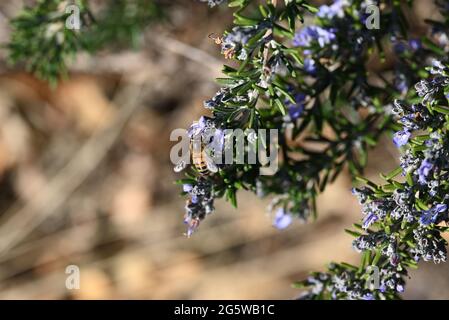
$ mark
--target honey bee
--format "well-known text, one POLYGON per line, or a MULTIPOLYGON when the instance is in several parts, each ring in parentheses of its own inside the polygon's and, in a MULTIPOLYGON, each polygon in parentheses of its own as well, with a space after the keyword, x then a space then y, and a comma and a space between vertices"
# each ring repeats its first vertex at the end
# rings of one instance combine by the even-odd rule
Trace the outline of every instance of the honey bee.
MULTIPOLYGON (((207 149, 200 139, 192 139, 190 146, 190 151, 192 163, 197 170, 200 175, 207 175, 210 173, 214 173, 218 172, 218 167, 214 162, 211 156, 208 154, 207 149)), ((179 172, 187 167, 187 163, 185 160, 181 160, 174 169, 175 172, 179 172)))
POLYGON ((209 38, 214 40, 215 44, 220 45, 223 43, 223 37, 220 36, 215 33, 212 33, 208 35, 209 38))
POLYGON ((192 162, 195 167, 201 175, 206 175, 210 172, 215 173, 218 171, 218 168, 211 157, 208 154, 206 149, 203 144, 199 141, 194 141, 191 145, 192 162))
POLYGON ((225 57, 225 59, 231 59, 234 57, 235 53, 235 47, 231 45, 228 46, 224 45, 223 44, 223 37, 220 36, 215 33, 211 33, 208 37, 214 40, 215 44, 220 45, 222 45, 222 53, 225 57))

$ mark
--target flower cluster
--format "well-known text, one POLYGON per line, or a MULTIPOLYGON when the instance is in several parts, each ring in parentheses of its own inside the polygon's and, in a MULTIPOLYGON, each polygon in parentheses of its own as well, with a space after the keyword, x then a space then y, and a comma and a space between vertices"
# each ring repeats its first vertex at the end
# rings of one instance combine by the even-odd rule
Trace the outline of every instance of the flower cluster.
MULTIPOLYGON (((273 211, 284 209, 288 217, 297 217, 303 220, 316 215, 315 197, 347 166, 354 176, 359 175, 365 166, 369 147, 374 146, 383 132, 396 129, 391 120, 391 114, 399 116, 403 129, 394 133, 394 143, 399 147, 405 146, 412 136, 412 131, 429 126, 439 126, 445 115, 435 115, 419 105, 402 106, 401 99, 390 105, 391 100, 410 97, 410 85, 418 81, 418 75, 435 58, 442 58, 445 54, 434 40, 433 33, 435 22, 430 20, 429 36, 419 38, 408 33, 406 17, 400 4, 387 1, 339 0, 316 8, 301 2, 285 0, 282 6, 276 1, 257 7, 251 0, 229 3, 238 8, 234 14, 236 26, 221 37, 214 37, 224 56, 237 62, 237 67, 224 66, 225 77, 217 80, 223 86, 214 97, 204 102, 204 106, 212 112, 211 120, 220 129, 278 129, 281 138, 277 146, 282 156, 279 170, 273 176, 259 177, 260 164, 232 165, 220 168, 219 172, 205 177, 196 175, 198 179, 207 179, 214 185, 215 197, 224 197, 235 205, 238 189, 249 189, 262 196, 275 196, 273 211), (391 68, 381 72, 369 69, 366 62, 373 52, 378 52, 381 58, 388 51, 396 61, 391 68), (366 27, 367 9, 370 5, 377 5, 380 10, 380 29, 366 27), (298 25, 304 16, 311 13, 316 15, 310 24, 298 25), (381 80, 375 86, 371 78, 373 73, 381 80), (310 143, 322 145, 318 152, 310 143), (324 134, 331 127, 332 135, 324 134)), ((407 150, 401 163, 405 172, 418 166, 422 183, 438 169, 429 154, 427 161, 418 163, 413 154, 407 150)), ((362 227, 366 229, 383 218, 392 203, 379 203, 368 204, 362 227)), ((416 89, 428 101, 441 94, 439 87, 448 81, 440 73, 429 82, 421 82, 416 89)), ((434 65, 432 71, 441 73, 442 65, 434 65)), ((403 209, 396 214, 411 215, 403 209)), ((444 24, 440 24, 440 32, 444 32, 444 24)), ((431 182, 434 189, 439 188, 435 182, 431 182)))
POLYGON ((293 43, 294 46, 309 47, 314 41, 318 43, 321 48, 325 47, 325 46, 330 44, 336 39, 335 30, 333 29, 325 29, 319 26, 311 25, 313 26, 308 26, 304 28, 294 36, 293 43))
POLYGON ((330 6, 326 5, 322 5, 317 13, 317 16, 321 18, 332 19, 337 16, 339 18, 343 18, 345 14, 345 8, 349 6, 350 4, 351 3, 347 0, 337 0, 331 5, 330 6))
POLYGON ((269 22, 268 22, 250 26, 238 26, 233 28, 231 32, 225 34, 225 35, 221 41, 221 51, 225 56, 228 60, 234 57, 241 61, 247 60, 249 52, 254 50, 257 45, 263 45, 263 43, 271 40, 271 37, 267 36, 261 38, 261 40, 254 43, 249 44, 249 41, 255 37, 258 34, 267 32, 271 26, 269 22))
POLYGON ((223 151, 224 147, 224 131, 216 126, 215 122, 209 117, 202 116, 198 121, 192 124, 188 131, 188 135, 192 141, 204 145, 204 147, 209 156, 213 157, 215 154, 219 154, 223 151))
POLYGON ((182 190, 190 196, 190 200, 187 201, 186 206, 186 212, 184 218, 184 222, 188 227, 186 234, 189 238, 197 228, 202 220, 209 214, 214 211, 213 185, 212 187, 211 183, 204 179, 199 179, 194 186, 193 184, 185 183, 182 190))
POLYGON ((449 90, 448 73, 449 69, 440 62, 435 62, 430 69, 430 78, 418 82, 415 87, 420 102, 412 104, 396 101, 395 105, 398 124, 402 124, 403 129, 393 136, 395 144, 407 149, 401 159, 401 166, 384 177, 386 184, 378 185, 365 180, 366 186, 354 189, 354 193, 358 196, 365 217, 360 225, 356 225, 358 231, 347 231, 357 238, 353 241, 353 248, 363 254, 361 267, 342 266, 337 269, 331 267, 328 272, 301 283, 310 287, 305 296, 309 298, 350 298, 363 299, 366 292, 360 290, 359 282, 366 278, 366 268, 374 266, 380 269, 380 287, 370 291, 370 297, 377 299, 396 298, 398 293, 404 290, 406 271, 408 267, 416 267, 419 260, 441 263, 447 260, 446 241, 441 234, 449 229, 443 225, 448 223, 449 185, 447 181, 449 169, 447 162, 449 154, 448 121, 449 110, 447 94, 449 90), (340 290, 342 284, 352 290, 340 290), (403 181, 394 180, 402 174, 403 181))
POLYGON ((375 269, 369 269, 367 273, 363 274, 354 266, 347 264, 339 264, 331 263, 329 266, 329 273, 319 272, 313 274, 299 285, 306 286, 310 289, 302 294, 298 298, 303 300, 322 299, 331 299, 335 300, 339 299, 352 300, 375 300, 380 298, 387 299, 391 299, 398 298, 398 293, 403 292, 405 283, 404 278, 407 272, 401 271, 394 267, 384 268, 377 274, 375 269))

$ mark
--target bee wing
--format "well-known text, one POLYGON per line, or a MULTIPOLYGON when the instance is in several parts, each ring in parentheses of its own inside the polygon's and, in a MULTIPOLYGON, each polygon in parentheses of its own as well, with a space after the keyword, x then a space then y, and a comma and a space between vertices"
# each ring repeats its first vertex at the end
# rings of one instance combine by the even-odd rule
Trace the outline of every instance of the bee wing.
POLYGON ((205 160, 207 167, 210 172, 214 173, 218 172, 218 168, 211 157, 205 153, 205 160))
POLYGON ((180 172, 186 168, 187 164, 185 160, 182 160, 177 163, 178 164, 174 167, 174 171, 177 173, 180 172))
POLYGON ((208 35, 209 38, 214 40, 215 44, 220 45, 223 41, 222 37, 219 36, 219 35, 215 33, 212 33, 208 35))

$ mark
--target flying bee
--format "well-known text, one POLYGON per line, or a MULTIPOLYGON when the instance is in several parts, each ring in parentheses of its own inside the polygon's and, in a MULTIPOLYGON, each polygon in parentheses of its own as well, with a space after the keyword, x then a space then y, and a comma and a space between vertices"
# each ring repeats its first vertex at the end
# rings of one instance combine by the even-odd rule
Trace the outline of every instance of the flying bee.
MULTIPOLYGON (((190 152, 192 163, 199 173, 204 176, 210 173, 214 173, 218 172, 218 168, 211 156, 209 154, 208 149, 205 145, 200 139, 196 138, 192 138, 190 145, 190 152)), ((175 166, 174 171, 179 172, 187 167, 187 161, 182 160, 175 166)))
POLYGON ((224 44, 223 37, 216 34, 217 33, 212 33, 207 37, 214 40, 215 44, 223 46, 222 47, 222 53, 225 57, 225 59, 232 59, 235 54, 235 46, 233 45, 228 44, 224 44))
POLYGON ((220 36, 215 33, 210 33, 208 37, 213 40, 214 40, 215 44, 220 45, 223 43, 223 37, 220 36))

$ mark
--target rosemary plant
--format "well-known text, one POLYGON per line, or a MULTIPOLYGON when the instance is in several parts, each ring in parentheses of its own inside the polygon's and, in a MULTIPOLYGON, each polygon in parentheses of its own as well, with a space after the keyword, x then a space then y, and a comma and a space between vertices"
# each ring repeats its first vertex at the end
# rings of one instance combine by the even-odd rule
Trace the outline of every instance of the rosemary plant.
MULTIPOLYGON (((223 151, 233 147, 226 138, 229 130, 243 130, 243 140, 260 146, 261 137, 253 133, 259 129, 274 130, 279 133, 278 141, 261 141, 274 144, 280 155, 278 170, 271 175, 261 175, 262 164, 238 159, 250 159, 251 147, 235 151, 232 163, 191 165, 187 169, 185 179, 179 180, 187 200, 185 219, 189 236, 197 229, 203 219, 214 211, 214 199, 225 198, 236 207, 238 190, 250 190, 260 197, 272 197, 271 211, 275 213, 273 224, 280 229, 288 227, 296 217, 304 221, 316 215, 316 197, 347 167, 354 180, 365 184, 353 190, 359 198, 364 216, 362 222, 347 232, 355 236, 353 247, 363 255, 360 266, 332 263, 326 272, 317 272, 297 285, 309 288, 302 297, 308 299, 395 299, 404 289, 408 269, 416 267, 419 260, 439 262, 446 260, 446 243, 441 234, 449 229, 441 224, 448 221, 448 169, 449 143, 446 132, 449 127, 449 72, 446 65, 449 48, 449 8, 446 1, 434 0, 442 17, 440 21, 427 19, 427 31, 413 34, 411 10, 414 1, 382 0, 336 0, 329 4, 316 7, 306 0, 200 0, 212 7, 226 3, 233 11, 234 20, 232 28, 221 35, 210 35, 229 64, 223 67, 224 77, 217 79, 222 88, 203 104, 212 116, 201 118, 190 127, 188 136, 214 142, 212 150, 223 151), (369 148, 375 146, 383 134, 392 135, 394 144, 403 150, 399 168, 384 176, 385 184, 378 185, 361 177, 367 162, 369 148), (379 286, 368 284, 370 267, 379 271, 379 286)), ((133 0, 107 1, 102 10, 93 11, 91 0, 68 1, 40 0, 35 6, 27 8, 11 22, 13 31, 8 48, 12 63, 21 62, 40 77, 54 83, 67 73, 67 62, 81 51, 93 52, 109 45, 136 44, 143 28, 162 16, 166 3, 161 0, 133 0), (66 28, 65 23, 70 15, 66 10, 68 4, 75 4, 79 10, 81 26, 77 31, 66 28)), ((180 164, 176 169, 183 169, 186 165, 180 164)))
POLYGON ((68 70, 67 64, 79 53, 85 51, 93 53, 107 46, 138 46, 143 29, 155 21, 159 21, 164 17, 162 13, 163 1, 155 0, 108 0, 94 13, 92 6, 94 1, 84 0, 39 0, 35 5, 24 8, 22 12, 11 20, 12 33, 11 38, 7 46, 10 62, 14 64, 23 63, 28 71, 32 72, 42 79, 46 80, 55 85, 61 77, 66 77, 68 70), (69 28, 67 23, 72 16, 80 21, 79 28, 69 28), (76 11, 68 10, 72 6, 76 11))
MULTIPOLYGON (((214 37, 226 59, 233 60, 232 66, 225 65, 222 72, 228 77, 216 79, 223 86, 213 98, 204 102, 204 106, 211 111, 213 117, 207 120, 207 126, 219 131, 230 129, 277 129, 280 136, 278 147, 281 155, 279 170, 272 176, 260 176, 261 164, 222 164, 217 172, 206 176, 197 172, 193 165, 187 173, 187 178, 181 181, 185 192, 190 198, 186 207, 186 221, 190 235, 204 218, 213 211, 213 198, 225 197, 236 207, 238 189, 250 190, 259 196, 274 196, 270 208, 275 214, 275 226, 279 220, 283 226, 295 217, 305 220, 316 215, 315 203, 317 195, 347 167, 354 177, 361 174, 366 164, 368 147, 375 146, 382 133, 394 131, 395 127, 391 120, 392 100, 409 96, 409 87, 423 74, 425 65, 434 57, 441 58, 446 54, 440 45, 442 24, 432 33, 418 37, 410 34, 406 12, 413 2, 385 1, 337 0, 331 6, 326 5, 316 8, 301 0, 269 1, 258 5, 257 1, 241 0, 228 2, 229 7, 234 8, 235 26, 221 37, 214 37), (367 8, 374 5, 379 9, 379 28, 369 28, 367 8), (377 58, 380 62, 393 61, 384 71, 370 68, 369 61, 377 58), (305 17, 311 22, 303 24, 305 17)), ((194 125, 205 123, 204 118, 194 125)), ((216 6, 217 1, 208 2, 216 6)))
POLYGON ((331 5, 324 5, 316 9, 302 1, 270 1, 257 7, 254 1, 229 1, 229 6, 236 7, 234 28, 217 41, 225 58, 237 61, 238 67, 225 66, 223 71, 229 77, 218 80, 224 87, 203 105, 213 113, 213 118, 203 119, 193 125, 191 131, 202 133, 205 128, 217 132, 230 128, 274 128, 280 131, 281 138, 279 142, 282 158, 279 171, 273 176, 259 176, 260 165, 222 165, 217 172, 206 176, 191 170, 183 183, 184 192, 190 196, 186 209, 187 235, 192 234, 206 216, 213 211, 213 198, 224 196, 236 206, 236 192, 240 189, 252 190, 259 196, 275 195, 271 210, 276 210, 274 225, 281 229, 287 227, 295 216, 304 220, 315 213, 315 197, 347 166, 355 179, 367 185, 353 190, 362 204, 364 216, 362 223, 353 225, 357 230, 346 230, 356 237, 352 246, 363 254, 360 266, 332 263, 326 272, 317 272, 297 285, 308 287, 302 299, 396 299, 404 289, 408 268, 416 267, 419 260, 439 262, 446 260, 446 242, 440 234, 448 229, 442 223, 448 221, 447 170, 448 144, 446 131, 449 111, 447 97, 449 80, 447 68, 440 62, 434 62, 430 71, 433 77, 416 84, 417 97, 411 85, 426 75, 425 67, 435 61, 447 59, 449 6, 443 1, 436 1, 444 21, 427 20, 428 32, 418 35, 411 34, 406 12, 412 5, 412 1, 361 1, 337 0, 331 5), (394 133, 393 142, 404 150, 400 167, 384 177, 386 184, 378 185, 360 177, 367 158, 367 148, 375 145, 382 133, 394 133), (379 11, 379 28, 367 28, 367 8, 374 5, 379 11), (388 59, 395 62, 383 70, 370 69, 368 62, 374 55, 382 62, 388 59), (304 16, 313 15, 312 23, 299 26, 296 21, 304 22, 304 16), (371 284, 371 269, 377 270, 377 284, 371 284), (318 151, 309 148, 309 141, 323 146, 318 151), (402 174, 404 181, 394 179, 402 174), (392 121, 392 115, 399 119, 392 121))
POLYGON ((446 224, 449 220, 448 211, 448 170, 449 142, 448 138, 449 118, 449 68, 436 60, 430 70, 431 76, 415 85, 418 98, 407 101, 398 100, 394 101, 394 112, 402 129, 394 136, 395 143, 403 149, 399 168, 384 176, 385 183, 378 185, 367 180, 361 179, 366 185, 353 190, 359 199, 364 217, 361 224, 354 224, 354 230, 346 230, 354 237, 353 248, 362 254, 360 266, 331 263, 328 272, 313 273, 308 279, 297 285, 310 287, 302 297, 306 299, 387 299, 398 298, 398 294, 403 292, 408 269, 417 267, 419 261, 445 262, 447 258, 446 240, 441 236, 449 230, 446 224), (375 268, 378 272, 378 287, 369 281, 375 268))

